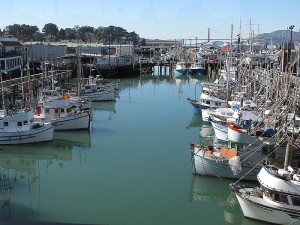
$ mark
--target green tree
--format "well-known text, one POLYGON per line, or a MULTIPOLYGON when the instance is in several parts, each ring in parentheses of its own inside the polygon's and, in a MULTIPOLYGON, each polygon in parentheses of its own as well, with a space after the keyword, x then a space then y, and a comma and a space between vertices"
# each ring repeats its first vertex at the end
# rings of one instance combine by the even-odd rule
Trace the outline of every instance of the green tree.
POLYGON ((75 40, 76 38, 76 31, 74 29, 70 28, 66 28, 65 31, 65 35, 66 39, 71 40, 75 40))
POLYGON ((140 39, 139 35, 134 32, 130 32, 129 35, 129 36, 131 40, 133 45, 137 45, 139 43, 140 39))
POLYGON ((66 34, 65 29, 61 28, 58 32, 58 37, 61 39, 66 39, 66 34))
POLYGON ((44 32, 47 37, 51 40, 56 39, 58 33, 58 29, 57 25, 56 25, 52 23, 47 23, 49 24, 45 24, 42 30, 42 32, 44 32))
POLYGON ((88 26, 84 26, 80 27, 78 31, 79 31, 79 33, 81 40, 83 40, 85 42, 91 39, 92 36, 93 38, 96 29, 94 27, 88 26))
POLYGON ((27 35, 31 37, 34 33, 39 31, 39 28, 37 26, 33 26, 24 24, 20 25, 19 24, 15 24, 13 25, 9 25, 5 27, 5 28, 8 33, 12 35, 23 34, 27 35))

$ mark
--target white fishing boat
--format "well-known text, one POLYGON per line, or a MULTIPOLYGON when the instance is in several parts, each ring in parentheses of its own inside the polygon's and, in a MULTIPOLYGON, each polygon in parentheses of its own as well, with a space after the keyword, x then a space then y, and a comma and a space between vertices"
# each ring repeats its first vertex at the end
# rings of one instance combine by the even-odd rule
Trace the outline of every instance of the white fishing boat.
POLYGON ((228 139, 228 126, 226 121, 210 119, 211 120, 209 120, 213 128, 216 138, 220 141, 227 141, 228 139))
MULTIPOLYGON (((259 119, 259 114, 257 111, 253 111, 239 110, 231 108, 216 108, 218 109, 208 111, 209 116, 208 120, 212 125, 217 139, 222 141, 226 141, 231 138, 228 138, 228 122, 232 122, 230 124, 231 128, 238 118, 242 118, 244 120, 254 120, 254 121, 259 119)), ((251 140, 249 140, 245 143, 240 140, 231 137, 233 141, 240 143, 249 144, 251 140)), ((253 141, 256 139, 250 139, 253 141)), ((259 145, 262 142, 258 142, 259 145)))
POLYGON ((74 92, 70 92, 62 93, 64 92, 59 89, 61 88, 57 88, 55 89, 51 89, 43 90, 41 94, 41 100, 48 102, 62 98, 66 98, 67 97, 69 99, 70 103, 75 105, 82 109, 91 110, 92 108, 92 101, 86 98, 84 98, 79 96, 74 92))
POLYGON ((228 140, 228 144, 226 147, 220 143, 214 143, 214 145, 208 146, 198 144, 190 143, 190 149, 193 173, 196 174, 208 176, 212 176, 230 179, 241 179, 251 181, 256 181, 256 176, 261 167, 259 163, 263 160, 269 159, 267 156, 272 153, 272 161, 276 161, 277 164, 282 164, 284 156, 285 148, 276 148, 273 142, 265 142, 262 146, 244 145, 228 140))
POLYGON ((177 72, 179 74, 186 74, 189 68, 186 62, 184 61, 178 61, 175 66, 175 72, 177 72))
POLYGON ((300 180, 299 169, 296 170, 289 166, 285 170, 271 165, 264 165, 257 176, 260 186, 258 187, 254 187, 240 186, 236 184, 231 184, 230 186, 237 198, 242 209, 244 216, 247 218, 263 221, 274 224, 300 224, 300 180))
POLYGON ((96 75, 96 77, 92 76, 89 76, 88 80, 88 84, 91 85, 96 85, 96 89, 103 88, 112 88, 116 90, 120 89, 119 88, 119 80, 111 80, 103 78, 101 75, 96 75))
POLYGON ((34 113, 32 109, 25 109, 25 110, 13 112, 14 111, 9 111, 9 113, 5 110, 0 110, 0 145, 23 144, 40 142, 53 141, 53 136, 54 128, 51 122, 34 122, 34 113))
POLYGON ((73 104, 70 100, 69 96, 65 96, 56 100, 48 101, 40 100, 38 104, 34 118, 39 121, 48 122, 53 122, 54 130, 70 130, 85 129, 89 129, 90 123, 90 114, 89 110, 81 109, 73 104))
POLYGON ((81 91, 80 96, 84 98, 90 99, 92 101, 114 101, 116 100, 115 89, 113 88, 97 88, 97 86, 96 84, 92 84, 90 85, 89 84, 81 86, 81 91))

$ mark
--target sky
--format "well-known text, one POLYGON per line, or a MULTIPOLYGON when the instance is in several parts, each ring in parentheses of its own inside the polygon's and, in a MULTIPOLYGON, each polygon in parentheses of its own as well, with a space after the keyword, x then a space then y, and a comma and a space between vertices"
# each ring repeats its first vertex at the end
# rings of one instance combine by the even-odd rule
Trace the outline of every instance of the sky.
POLYGON ((82 1, 76 0, 0 0, 0 28, 3 29, 9 25, 18 24, 37 25, 41 31, 45 24, 50 23, 55 23, 59 28, 72 28, 77 25, 82 26, 90 26, 97 28, 100 26, 114 26, 121 27, 130 32, 135 31, 141 38, 152 39, 165 39, 169 40, 173 39, 208 39, 208 33, 211 39, 226 38, 230 39, 232 33, 233 39, 239 32, 243 38, 248 38, 251 29, 255 34, 268 33, 277 30, 286 30, 289 25, 295 25, 294 31, 299 31, 300 27, 300 0, 247 0, 86 0, 82 1))

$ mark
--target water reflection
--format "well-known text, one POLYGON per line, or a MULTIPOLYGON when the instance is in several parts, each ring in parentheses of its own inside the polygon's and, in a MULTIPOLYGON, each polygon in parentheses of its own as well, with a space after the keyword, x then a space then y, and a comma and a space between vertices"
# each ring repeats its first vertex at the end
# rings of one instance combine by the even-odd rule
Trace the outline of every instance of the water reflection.
POLYGON ((118 112, 116 110, 116 101, 100 101, 98 102, 93 102, 92 105, 93 110, 98 111, 106 111, 114 113, 118 112))
POLYGON ((199 127, 203 126, 203 124, 202 117, 198 114, 194 114, 192 117, 191 121, 189 123, 186 127, 187 129, 192 128, 201 128, 199 127))
POLYGON ((70 146, 71 148, 75 146, 80 147, 90 148, 91 146, 91 140, 90 131, 88 130, 76 130, 72 131, 62 131, 54 132, 54 145, 55 147, 59 146, 66 145, 70 146))
POLYGON ((13 145, 3 146, 0 152, 0 183, 1 203, 0 220, 9 220, 13 213, 13 217, 22 220, 26 217, 34 212, 34 209, 38 208, 40 204, 40 199, 41 187, 40 183, 41 179, 41 170, 50 170, 54 168, 61 168, 67 162, 73 160, 73 147, 87 148, 91 148, 91 140, 89 131, 85 130, 80 131, 63 131, 55 132, 54 141, 50 142, 22 145, 13 145), (27 202, 28 204, 24 205, 17 202, 27 202))
POLYGON ((202 126, 200 128, 200 136, 203 138, 212 138, 214 135, 214 130, 211 124, 202 124, 202 126))
POLYGON ((233 181, 229 180, 223 180, 210 177, 198 176, 194 175, 192 178, 189 194, 189 200, 193 202, 203 202, 210 201, 217 202, 222 208, 224 212, 224 219, 227 224, 240 224, 243 220, 243 215, 239 205, 236 198, 229 188, 229 184, 233 181))

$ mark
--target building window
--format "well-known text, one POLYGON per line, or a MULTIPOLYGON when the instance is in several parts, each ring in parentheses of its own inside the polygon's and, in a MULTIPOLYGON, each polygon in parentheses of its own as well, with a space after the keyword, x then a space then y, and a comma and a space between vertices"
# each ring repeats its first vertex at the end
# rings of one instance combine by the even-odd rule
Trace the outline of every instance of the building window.
POLYGON ((5 127, 8 126, 8 122, 3 122, 3 126, 5 127))
POLYGON ((28 121, 26 120, 27 121, 23 121, 23 125, 28 125, 28 121))

